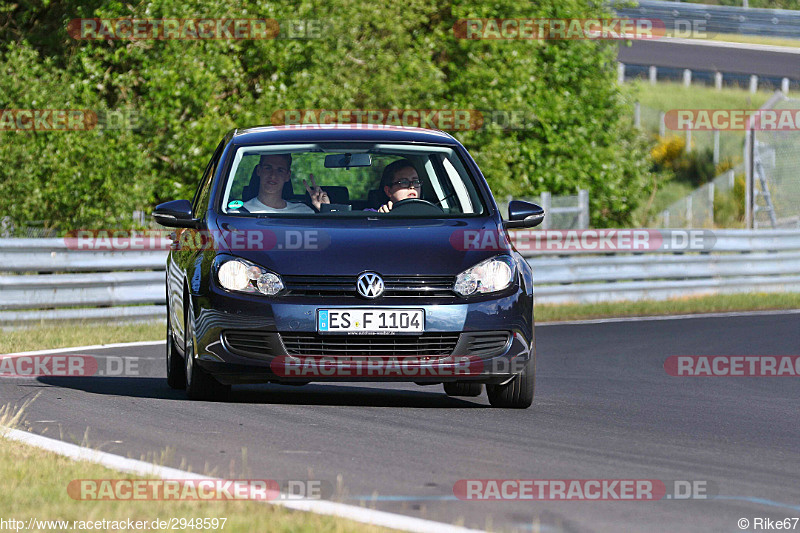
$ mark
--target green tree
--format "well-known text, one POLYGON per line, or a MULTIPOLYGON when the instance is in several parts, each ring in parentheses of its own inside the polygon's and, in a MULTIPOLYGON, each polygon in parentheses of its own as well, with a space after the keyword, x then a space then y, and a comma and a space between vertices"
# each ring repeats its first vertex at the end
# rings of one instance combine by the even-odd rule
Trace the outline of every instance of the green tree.
POLYGON ((602 8, 586 0, 527 2, 500 0, 478 7, 452 0, 411 0, 404 2, 342 0, 334 4, 315 0, 286 1, 146 0, 132 6, 118 1, 68 0, 52 4, 45 0, 22 0, 0 11, 0 42, 8 43, 0 53, 0 108, 135 110, 141 129, 48 133, 0 132, 0 211, 17 221, 42 220, 59 229, 131 224, 130 213, 169 199, 191 197, 211 152, 227 129, 270 123, 274 112, 283 109, 469 109, 514 111, 537 117, 526 130, 509 130, 492 124, 484 130, 454 133, 474 155, 496 195, 531 196, 547 189, 555 194, 574 194, 578 188, 589 188, 594 225, 630 224, 633 209, 648 195, 649 171, 643 140, 629 123, 624 90, 616 85, 615 42, 579 41, 481 41, 457 39, 452 28, 458 19, 473 17, 549 17, 582 18, 603 16, 602 8), (66 31, 69 20, 86 17, 314 19, 331 25, 319 39, 161 41, 90 41, 73 39, 66 31))

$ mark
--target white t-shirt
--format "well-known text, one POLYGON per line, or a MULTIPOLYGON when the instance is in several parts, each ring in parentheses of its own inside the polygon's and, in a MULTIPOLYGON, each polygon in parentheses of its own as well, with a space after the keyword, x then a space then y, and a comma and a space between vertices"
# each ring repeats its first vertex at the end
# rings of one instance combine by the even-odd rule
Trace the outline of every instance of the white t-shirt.
POLYGON ((297 202, 286 202, 286 207, 281 209, 268 206, 259 201, 257 197, 256 197, 244 203, 244 207, 251 213, 293 213, 302 214, 315 212, 313 209, 305 204, 297 202))

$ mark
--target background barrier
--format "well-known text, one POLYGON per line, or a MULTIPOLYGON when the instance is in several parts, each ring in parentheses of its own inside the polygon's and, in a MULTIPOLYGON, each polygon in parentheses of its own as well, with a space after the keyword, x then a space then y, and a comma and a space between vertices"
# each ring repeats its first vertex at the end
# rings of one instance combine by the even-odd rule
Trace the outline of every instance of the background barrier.
MULTIPOLYGON (((536 303, 582 303, 627 300, 658 299, 726 293, 800 291, 800 230, 718 230, 714 232, 716 242, 710 251, 677 253, 668 251, 590 253, 586 251, 540 250, 523 252, 534 271, 536 303)), ((70 250, 63 239, 0 239, 0 327, 14 327, 54 321, 137 321, 165 319, 165 282, 166 251, 123 251, 107 252, 70 250)))

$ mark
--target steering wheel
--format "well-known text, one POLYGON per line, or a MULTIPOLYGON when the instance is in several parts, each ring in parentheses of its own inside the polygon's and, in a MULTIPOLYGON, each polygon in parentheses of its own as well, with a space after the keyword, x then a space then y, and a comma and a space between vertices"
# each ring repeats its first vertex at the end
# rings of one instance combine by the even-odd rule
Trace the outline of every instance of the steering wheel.
POLYGON ((398 209, 412 211, 418 211, 419 214, 440 214, 445 213, 443 209, 435 204, 426 200, 415 198, 407 198, 393 204, 391 212, 397 211, 398 209))

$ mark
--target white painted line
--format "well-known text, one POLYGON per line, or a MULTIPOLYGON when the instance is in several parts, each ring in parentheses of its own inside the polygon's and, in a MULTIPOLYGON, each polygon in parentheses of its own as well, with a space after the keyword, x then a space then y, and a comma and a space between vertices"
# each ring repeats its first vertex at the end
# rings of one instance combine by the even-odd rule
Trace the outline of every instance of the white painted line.
MULTIPOLYGON (((194 480, 217 479, 172 468, 159 466, 153 464, 83 447, 31 433, 9 428, 0 428, 5 438, 27 444, 77 460, 87 461, 99 464, 115 470, 145 476, 154 476, 164 479, 194 480)), ((265 502, 295 510, 335 516, 373 525, 421 533, 479 533, 480 531, 434 521, 323 500, 277 500, 265 502)))
POLYGON ((800 54, 800 48, 796 47, 771 45, 743 43, 739 43, 726 41, 718 41, 697 39, 693 39, 665 37, 657 41, 675 44, 681 44, 710 47, 725 48, 760 51, 785 53, 790 54, 800 54))
POLYGON ((42 350, 23 352, 17 352, 3 355, 42 355, 80 351, 130 347, 145 346, 153 346, 163 344, 165 344, 166 340, 159 340, 155 341, 143 341, 124 343, 117 343, 101 345, 94 345, 42 350))
POLYGON ((657 321, 691 319, 714 318, 740 317, 751 316, 768 316, 794 314, 800 314, 800 309, 795 309, 791 310, 746 311, 736 312, 704 313, 693 314, 629 317, 620 317, 563 321, 541 322, 536 322, 535 327, 567 325, 597 324, 623 322, 657 321))

